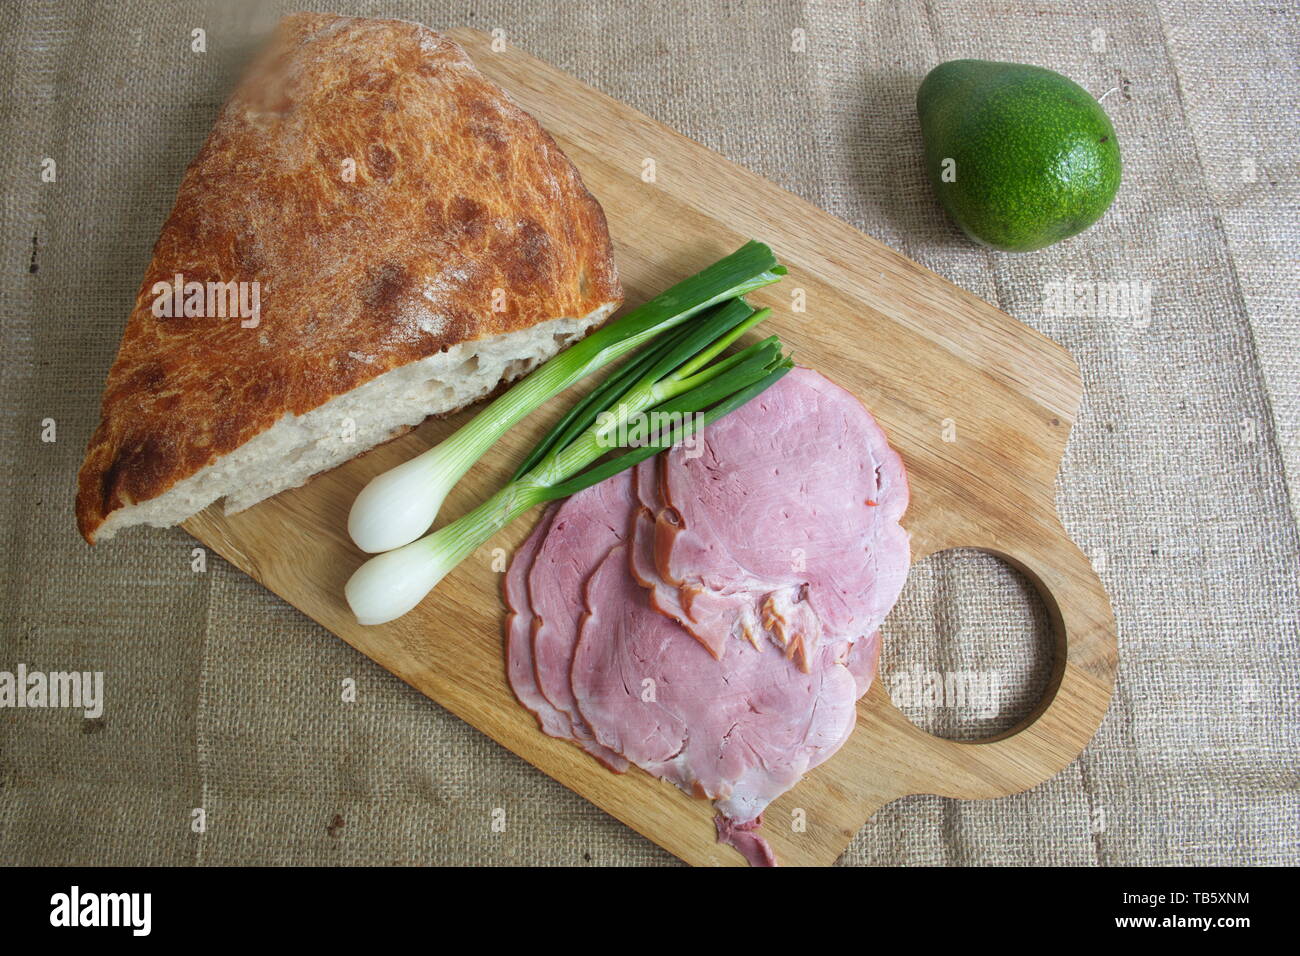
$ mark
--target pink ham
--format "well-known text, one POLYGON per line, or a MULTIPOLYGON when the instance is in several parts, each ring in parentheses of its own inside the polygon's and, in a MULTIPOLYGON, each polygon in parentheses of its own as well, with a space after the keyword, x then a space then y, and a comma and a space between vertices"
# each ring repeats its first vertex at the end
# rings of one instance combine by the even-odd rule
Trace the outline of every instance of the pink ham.
MULTIPOLYGON (((664 582, 657 569, 655 551, 655 525, 657 516, 664 511, 665 505, 659 493, 659 475, 670 456, 662 455, 641 462, 634 470, 634 487, 637 510, 633 520, 633 531, 629 548, 629 562, 634 577, 650 591, 650 600, 655 609, 679 622, 691 620, 682 605, 680 592, 664 582)), ((841 655, 857 681, 859 696, 866 694, 874 678, 880 650, 880 633, 875 630, 863 639, 855 635, 841 655)), ((721 655, 725 640, 730 639, 730 623, 726 622, 725 628, 713 631, 697 626, 696 631, 715 656, 721 655)), ((666 519, 673 522, 675 515, 669 514, 666 519)), ((906 492, 905 480, 899 486, 906 492)))
MULTIPOLYGON (((649 591, 649 601, 656 610, 683 625, 689 621, 689 616, 681 601, 681 596, 676 588, 666 583, 659 573, 655 551, 657 518, 666 508, 658 492, 659 479, 657 475, 660 464, 668 456, 661 454, 638 463, 634 470, 634 483, 636 508, 631 521, 628 553, 630 570, 634 578, 649 591)), ((726 641, 730 639, 729 625, 726 629, 711 631, 706 627, 695 627, 692 632, 708 649, 715 658, 722 656, 726 641)))
POLYGON ((718 811, 737 825, 755 820, 772 801, 840 747, 855 724, 857 687, 853 674, 826 646, 818 650, 808 674, 797 669, 781 654, 741 641, 731 641, 717 660, 678 625, 650 607, 646 591, 631 577, 622 547, 609 553, 587 583, 587 613, 573 660, 572 687, 584 720, 599 742, 654 775, 670 781, 688 793, 714 800, 718 811))
POLYGON ((579 735, 575 730, 570 716, 557 708, 545 697, 538 686, 533 653, 533 635, 539 625, 528 598, 527 577, 558 510, 559 505, 550 505, 545 511, 532 532, 516 552, 503 582, 504 599, 509 612, 506 623, 506 660, 508 680, 518 699, 536 717, 543 732, 553 737, 572 740, 614 772, 626 772, 628 760, 596 743, 590 734, 579 735))
MULTIPOLYGON (((527 579, 529 601, 535 619, 532 631, 532 658, 537 687, 547 702, 570 722, 571 736, 590 750, 594 739, 579 714, 568 676, 584 610, 583 586, 598 564, 626 536, 633 500, 632 477, 626 471, 568 498, 556 510, 543 541, 533 559, 527 579)), ((616 754, 597 748, 603 762, 626 766, 626 762, 616 754)))
POLYGON ((866 637, 852 642, 846 642, 847 648, 842 655, 842 660, 853 676, 857 687, 857 696, 860 698, 866 694, 872 683, 878 667, 881 644, 879 631, 876 631, 866 637))
POLYGON ((574 496, 548 512, 516 554, 506 577, 508 672, 513 689, 549 735, 571 738, 615 770, 632 763, 717 806, 717 836, 755 865, 775 865, 771 849, 757 832, 763 809, 842 745, 855 723, 856 703, 874 680, 880 648, 879 625, 901 591, 910 558, 907 536, 898 523, 909 499, 903 465, 874 420, 856 399, 810 370, 796 369, 762 396, 707 428, 702 457, 692 457, 679 447, 574 496))
POLYGON ((518 548, 504 577, 503 594, 508 613, 506 621, 506 664, 508 681, 517 698, 536 717, 543 732, 554 737, 571 738, 571 724, 567 717, 548 702, 538 688, 533 666, 532 647, 533 614, 528 599, 526 578, 558 506, 550 505, 545 511, 526 540, 518 548))
POLYGON ((637 519, 632 547, 634 573, 652 589, 655 608, 676 618, 716 656, 728 638, 772 641, 807 669, 822 641, 855 641, 875 632, 901 592, 911 557, 907 536, 899 523, 909 497, 901 459, 889 446, 884 432, 856 398, 811 370, 799 368, 747 405, 710 426, 704 434, 704 453, 694 458, 679 446, 663 456, 655 491, 646 487, 654 471, 638 471, 638 500, 655 510, 652 542, 646 513, 637 519))
POLYGON ((757 833, 762 821, 761 816, 752 821, 738 824, 719 812, 715 817, 715 827, 717 842, 733 847, 753 867, 774 867, 778 865, 776 857, 769 843, 757 833))

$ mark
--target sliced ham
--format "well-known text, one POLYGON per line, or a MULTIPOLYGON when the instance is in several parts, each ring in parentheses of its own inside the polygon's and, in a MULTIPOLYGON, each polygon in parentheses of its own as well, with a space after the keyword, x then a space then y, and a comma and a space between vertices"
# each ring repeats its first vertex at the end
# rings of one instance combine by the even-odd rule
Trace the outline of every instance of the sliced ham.
POLYGON ((633 544, 635 574, 653 590, 652 601, 658 610, 675 617, 716 656, 727 637, 772 641, 807 669, 821 641, 857 640, 875 632, 902 590, 910 560, 909 539, 899 523, 909 497, 901 458, 889 446, 883 430, 855 397, 811 370, 800 368, 745 406, 710 426, 703 436, 703 454, 693 455, 679 445, 662 457, 656 491, 646 487, 655 471, 638 472, 638 501, 655 513, 652 542, 646 514, 637 519, 633 544))
POLYGON ((755 820, 767 805, 840 747, 855 724, 857 687, 853 673, 825 647, 818 651, 809 673, 802 672, 779 653, 741 641, 731 641, 717 660, 679 625, 651 608, 646 591, 630 575, 622 547, 611 550, 586 584, 587 613, 573 660, 572 688, 584 721, 602 745, 691 794, 714 800, 718 810, 732 822, 745 823, 755 820))
MULTIPOLYGON (((527 576, 528 595, 534 618, 531 638, 533 665, 537 688, 546 701, 570 722, 570 735, 590 750, 595 740, 580 716, 568 678, 584 609, 583 586, 602 559, 625 539, 631 515, 633 498, 632 475, 624 471, 565 500, 554 514, 527 576)), ((616 753, 597 747, 596 751, 604 762, 626 767, 626 761, 616 753)))
MULTIPOLYGON (((661 455, 642 462, 634 469, 635 510, 628 548, 630 572, 647 591, 652 608, 680 623, 691 620, 681 603, 679 591, 664 582, 657 568, 654 549, 656 516, 663 510, 664 504, 659 497, 657 472, 660 463, 667 460, 667 456, 661 455)), ((857 682, 859 697, 864 696, 874 679, 880 651, 880 634, 878 630, 865 636, 837 641, 836 657, 845 663, 857 682)), ((716 659, 723 654, 726 642, 732 639, 730 621, 713 631, 696 623, 691 633, 705 645, 716 659)))
POLYGON ((907 536, 899 524, 909 496, 902 462, 862 403, 812 371, 798 368, 752 402, 708 427, 699 457, 678 446, 550 508, 514 557, 504 584, 507 606, 507 667, 512 688, 548 734, 572 739, 615 770, 631 763, 715 804, 717 837, 755 865, 775 865, 772 850, 757 831, 762 812, 781 794, 841 746, 854 726, 857 702, 874 680, 880 649, 879 627, 902 588, 910 558, 907 536))
POLYGON ((538 625, 528 595, 527 578, 560 506, 551 504, 545 511, 532 532, 516 552, 503 582, 503 595, 509 612, 506 621, 506 660, 508 680, 518 699, 536 717, 543 732, 557 738, 572 740, 614 772, 625 772, 629 765, 626 759, 598 744, 590 734, 576 731, 569 714, 557 709, 543 694, 538 684, 533 653, 533 637, 538 625))
MULTIPOLYGON (((657 474, 660 462, 666 460, 666 456, 661 454, 639 463, 634 470, 634 483, 636 506, 630 526, 629 568, 634 578, 648 590, 650 603, 657 611, 684 625, 690 619, 677 589, 664 581, 659 572, 655 549, 656 539, 656 523, 665 506, 658 492, 659 480, 657 474)), ((715 658, 721 657, 726 641, 730 639, 730 624, 726 628, 710 630, 707 626, 697 626, 691 631, 708 649, 715 658)))
POLYGON ((527 595, 527 576, 548 529, 557 506, 551 504, 545 511, 528 537, 515 552, 503 581, 503 596, 508 612, 505 628, 506 638, 505 652, 508 681, 517 698, 536 717, 543 732, 553 737, 572 738, 572 729, 570 720, 546 700, 538 687, 534 670, 532 651, 533 612, 527 595))
POLYGON ((721 813, 715 815, 715 829, 718 842, 732 847, 744 857, 751 867, 774 867, 778 865, 776 857, 769 843, 757 833, 762 821, 761 816, 752 821, 737 824, 721 813))

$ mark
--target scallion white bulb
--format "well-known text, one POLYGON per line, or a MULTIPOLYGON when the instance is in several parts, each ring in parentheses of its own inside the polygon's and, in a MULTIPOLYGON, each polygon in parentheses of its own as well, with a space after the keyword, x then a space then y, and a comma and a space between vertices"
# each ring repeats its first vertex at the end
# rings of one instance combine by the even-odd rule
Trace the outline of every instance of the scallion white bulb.
POLYGON ((461 475, 456 470, 446 467, 440 445, 372 479, 354 501, 349 515, 348 530, 353 541, 362 551, 380 553, 409 544, 422 536, 432 525, 447 495, 461 475))
POLYGON ((459 556, 432 546, 430 539, 423 539, 370 559, 354 572, 345 587, 345 598, 360 624, 369 625, 383 624, 402 616, 419 604, 424 598, 460 560, 459 556))

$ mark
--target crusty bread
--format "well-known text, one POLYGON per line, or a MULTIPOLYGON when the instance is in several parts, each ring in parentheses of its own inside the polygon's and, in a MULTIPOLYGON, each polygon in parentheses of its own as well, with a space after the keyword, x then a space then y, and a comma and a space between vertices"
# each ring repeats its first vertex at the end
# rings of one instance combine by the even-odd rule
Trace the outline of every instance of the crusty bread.
POLYGON ((272 42, 235 91, 185 175, 146 272, 105 390, 101 418, 80 473, 76 512, 81 533, 91 543, 131 524, 172 525, 223 497, 228 511, 241 510, 358 454, 425 418, 470 404, 580 337, 615 311, 622 298, 603 212, 571 164, 537 122, 480 74, 457 44, 414 23, 300 14, 283 19, 272 42), (188 281, 258 283, 261 310, 254 323, 235 318, 154 316, 155 292, 179 273, 188 281))

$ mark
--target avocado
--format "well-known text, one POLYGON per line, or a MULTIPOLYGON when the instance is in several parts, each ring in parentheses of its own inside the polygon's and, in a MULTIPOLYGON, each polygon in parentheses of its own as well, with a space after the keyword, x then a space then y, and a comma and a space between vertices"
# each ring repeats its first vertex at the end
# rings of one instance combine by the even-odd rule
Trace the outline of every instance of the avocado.
POLYGON ((1096 222, 1111 205, 1121 180, 1121 161, 1114 128, 1098 102, 1078 84, 1051 70, 1030 65, 976 60, 958 60, 941 63, 926 76, 917 93, 926 169, 942 204, 965 233, 977 241, 1000 250, 1021 252, 1039 249, 1075 235, 1096 222))

